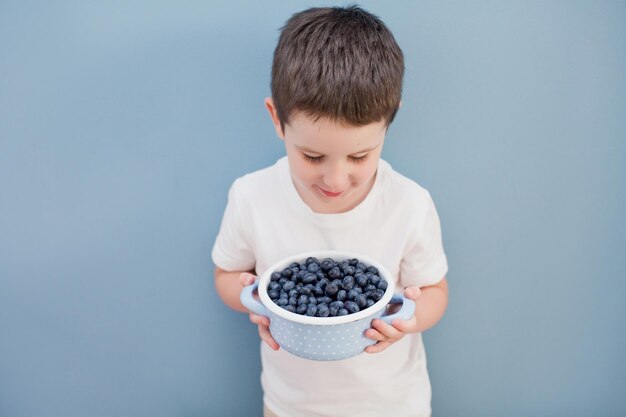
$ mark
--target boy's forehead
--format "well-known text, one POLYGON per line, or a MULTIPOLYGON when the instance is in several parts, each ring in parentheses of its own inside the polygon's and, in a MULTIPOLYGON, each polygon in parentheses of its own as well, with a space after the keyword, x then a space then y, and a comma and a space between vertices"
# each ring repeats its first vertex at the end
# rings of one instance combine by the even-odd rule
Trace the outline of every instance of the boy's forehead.
POLYGON ((289 124, 285 128, 285 135, 300 149, 315 152, 328 152, 328 148, 335 149, 339 148, 352 151, 358 151, 370 149, 378 144, 384 137, 386 126, 384 121, 377 122, 362 126, 353 126, 325 117, 316 118, 300 112, 291 117, 289 124))

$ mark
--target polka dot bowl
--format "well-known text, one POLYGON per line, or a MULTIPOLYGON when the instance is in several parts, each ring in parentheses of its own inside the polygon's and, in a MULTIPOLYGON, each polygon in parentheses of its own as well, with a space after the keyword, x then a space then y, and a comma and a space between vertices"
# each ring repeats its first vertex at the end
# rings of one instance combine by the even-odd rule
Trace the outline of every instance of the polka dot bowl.
POLYGON ((339 251, 320 251, 298 254, 282 260, 273 265, 253 284, 244 288, 241 294, 241 300, 244 306, 256 314, 270 318, 270 332, 281 348, 297 356, 308 359, 324 361, 345 359, 360 354, 368 346, 377 342, 366 337, 363 333, 370 327, 373 319, 379 318, 390 324, 395 319, 408 320, 414 313, 415 305, 413 301, 400 294, 394 293, 394 280, 385 267, 368 257, 355 253, 339 251), (379 271, 379 275, 387 281, 388 286, 382 298, 370 307, 358 312, 343 316, 327 317, 312 317, 290 312, 276 305, 269 297, 267 289, 272 272, 282 270, 294 262, 303 262, 309 257, 315 257, 319 259, 330 258, 336 261, 346 260, 355 258, 369 266, 375 266, 379 271), (401 308, 393 314, 385 314, 389 304, 401 304, 401 308), (258 293, 258 299, 253 295, 256 289, 258 293))

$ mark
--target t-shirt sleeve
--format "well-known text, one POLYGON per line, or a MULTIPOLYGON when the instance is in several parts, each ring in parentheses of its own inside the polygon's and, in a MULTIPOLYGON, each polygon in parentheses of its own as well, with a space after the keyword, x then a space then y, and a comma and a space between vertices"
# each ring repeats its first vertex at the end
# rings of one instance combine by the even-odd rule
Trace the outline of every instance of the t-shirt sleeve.
POLYGON ((228 194, 228 200, 219 231, 212 252, 212 259, 215 265, 227 271, 247 271, 253 269, 256 263, 253 249, 250 243, 250 236, 245 232, 250 229, 250 225, 244 228, 245 222, 243 206, 245 204, 239 196, 238 181, 235 181, 231 187, 228 194))
POLYGON ((427 192, 426 209, 423 216, 419 216, 419 222, 414 226, 401 262, 400 273, 400 283, 403 287, 414 286, 425 286, 438 284, 448 271, 447 259, 443 248, 440 221, 433 200, 427 192))

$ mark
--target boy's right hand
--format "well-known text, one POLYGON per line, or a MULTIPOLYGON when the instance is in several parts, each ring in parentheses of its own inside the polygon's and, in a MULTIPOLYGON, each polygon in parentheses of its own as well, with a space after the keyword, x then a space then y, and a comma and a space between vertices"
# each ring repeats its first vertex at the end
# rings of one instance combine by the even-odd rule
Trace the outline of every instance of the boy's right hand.
MULTIPOLYGON (((259 315, 249 312, 250 321, 258 325, 258 331, 261 338, 271 349, 275 350, 279 350, 279 345, 273 338, 269 330, 269 317, 259 315)), ((239 277, 240 284, 244 287, 250 285, 254 283, 257 277, 249 273, 242 273, 239 277)))

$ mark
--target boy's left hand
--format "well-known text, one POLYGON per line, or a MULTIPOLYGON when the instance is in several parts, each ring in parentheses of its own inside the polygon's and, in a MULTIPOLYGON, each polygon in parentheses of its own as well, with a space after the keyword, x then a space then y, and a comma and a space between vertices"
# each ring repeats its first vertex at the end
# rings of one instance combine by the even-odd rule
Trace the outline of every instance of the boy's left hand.
MULTIPOLYGON (((402 338, 406 333, 415 333, 419 331, 417 324, 417 320, 415 314, 408 320, 395 319, 390 326, 381 319, 374 319, 372 322, 372 327, 365 332, 365 336, 369 338, 377 341, 377 343, 364 349, 366 353, 377 353, 381 352, 402 338)), ((407 287, 404 291, 404 295, 408 298, 415 301, 420 296, 421 292, 420 287, 407 287)))

